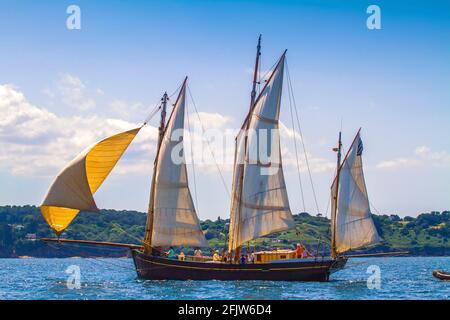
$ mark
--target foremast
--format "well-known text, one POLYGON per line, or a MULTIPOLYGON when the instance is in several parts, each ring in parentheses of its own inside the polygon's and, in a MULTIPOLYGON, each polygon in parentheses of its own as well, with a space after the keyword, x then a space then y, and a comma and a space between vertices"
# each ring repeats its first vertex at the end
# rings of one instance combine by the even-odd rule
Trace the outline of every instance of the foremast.
POLYGON ((162 108, 158 144, 154 167, 144 243, 145 248, 144 253, 151 254, 155 248, 169 246, 209 247, 200 224, 189 188, 188 177, 184 152, 180 152, 179 147, 184 148, 184 129, 186 101, 187 76, 181 86, 176 100, 171 111, 170 117, 165 122, 165 116, 168 97, 164 95, 162 101, 162 108))
POLYGON ((154 207, 155 186, 156 180, 156 175, 158 164, 158 156, 164 134, 166 121, 167 109, 167 102, 170 100, 166 91, 161 99, 161 113, 160 124, 158 130, 158 141, 156 155, 154 163, 149 203, 147 219, 145 232, 144 239, 144 253, 148 255, 152 254, 152 237, 153 229, 154 207))

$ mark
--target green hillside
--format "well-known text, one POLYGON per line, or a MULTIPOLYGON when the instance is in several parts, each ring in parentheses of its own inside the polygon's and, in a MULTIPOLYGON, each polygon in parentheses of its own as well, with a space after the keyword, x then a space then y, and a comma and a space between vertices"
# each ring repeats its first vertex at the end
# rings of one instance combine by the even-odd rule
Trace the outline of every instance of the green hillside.
MULTIPOLYGON (((63 247, 56 245, 49 245, 37 240, 42 237, 53 237, 53 234, 43 219, 38 208, 34 206, 0 206, 0 257, 34 256, 39 257, 90 256, 123 256, 127 252, 121 249, 102 248, 68 245, 63 247)), ((395 215, 375 215, 374 220, 379 233, 383 240, 382 244, 366 250, 364 252, 408 250, 415 255, 450 255, 450 244, 448 240, 450 233, 450 211, 424 213, 415 218, 409 217, 401 218, 395 215)), ((82 212, 62 236, 65 238, 120 242, 125 243, 139 243, 143 237, 146 217, 144 213, 132 211, 103 210, 99 213, 82 212)), ((329 220, 324 217, 310 215, 306 213, 295 215, 296 230, 284 232, 259 239, 250 244, 260 249, 293 247, 298 241, 304 244, 313 252, 323 253, 328 251, 329 233, 329 220)), ((200 222, 212 249, 223 249, 226 236, 226 231, 228 220, 219 219, 215 221, 207 220, 200 222)))

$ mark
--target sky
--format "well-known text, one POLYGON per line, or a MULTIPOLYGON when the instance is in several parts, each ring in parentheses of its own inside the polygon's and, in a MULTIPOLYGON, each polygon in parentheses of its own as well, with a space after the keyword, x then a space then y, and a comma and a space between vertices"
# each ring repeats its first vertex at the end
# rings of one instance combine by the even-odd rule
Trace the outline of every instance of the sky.
MULTIPOLYGON (((373 213, 415 216, 423 212, 449 210, 450 205, 450 4, 446 1, 311 1, 14 1, 0 0, 0 205, 39 205, 53 179, 68 161, 89 145, 112 134, 129 129, 143 122, 165 91, 172 95, 187 74, 193 99, 188 100, 189 118, 193 126, 199 125, 196 108, 204 128, 228 132, 239 128, 248 110, 257 37, 262 34, 262 73, 267 73, 286 48, 289 71, 320 214, 329 214, 329 195, 336 162, 332 148, 336 145, 338 133, 342 129, 344 149, 348 148, 358 129, 362 128, 364 171, 373 213), (81 8, 81 30, 71 30, 66 27, 67 7, 74 4, 81 8), (367 8, 374 4, 380 7, 381 29, 369 29, 367 8)), ((147 211, 158 121, 156 116, 142 131, 95 196, 98 207, 147 211)), ((293 131, 286 85, 281 107, 283 163, 292 212, 318 213, 298 134, 293 131), (303 196, 299 185, 293 139, 298 143, 303 196)), ((219 163, 224 182, 214 164, 189 165, 189 174, 200 219, 229 216, 232 164, 219 163)), ((216 155, 233 153, 233 148, 213 148, 216 155)), ((202 140, 201 136, 193 137, 194 154, 202 140)))

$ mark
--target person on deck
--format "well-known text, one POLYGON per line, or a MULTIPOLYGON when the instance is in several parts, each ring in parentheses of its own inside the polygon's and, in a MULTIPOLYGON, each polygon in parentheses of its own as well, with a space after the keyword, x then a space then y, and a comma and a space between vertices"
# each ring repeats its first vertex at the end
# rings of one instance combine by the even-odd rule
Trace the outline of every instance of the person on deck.
POLYGON ((241 255, 240 262, 240 264, 246 264, 246 259, 245 255, 241 255))
POLYGON ((197 261, 201 261, 201 260, 203 256, 202 257, 202 252, 199 247, 197 247, 194 252, 194 260, 197 261))
POLYGON ((298 243, 295 252, 296 250, 296 258, 303 258, 303 257, 305 250, 303 246, 299 243, 298 243))
POLYGON ((250 263, 254 263, 254 256, 253 252, 249 252, 247 255, 247 262, 250 263))
POLYGON ((307 248, 303 246, 304 249, 303 256, 301 257, 306 258, 313 257, 313 255, 306 249, 307 248))
POLYGON ((185 255, 183 251, 182 250, 178 256, 178 260, 183 261, 185 261, 185 255))
POLYGON ((221 261, 221 257, 219 256, 218 251, 214 251, 213 257, 213 261, 215 262, 219 262, 221 261))
POLYGON ((228 252, 225 250, 223 250, 222 255, 222 261, 226 263, 228 260, 228 252))
POLYGON ((174 250, 171 246, 168 252, 166 252, 166 254, 169 259, 174 259, 176 258, 174 250))

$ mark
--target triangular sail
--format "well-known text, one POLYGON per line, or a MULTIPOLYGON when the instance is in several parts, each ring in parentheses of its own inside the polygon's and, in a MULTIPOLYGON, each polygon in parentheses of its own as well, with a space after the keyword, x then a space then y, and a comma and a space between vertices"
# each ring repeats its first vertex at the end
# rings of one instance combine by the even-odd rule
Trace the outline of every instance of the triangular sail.
POLYGON ((127 148, 141 128, 136 128, 109 137, 87 148, 68 164, 58 175, 50 187, 41 205, 41 212, 44 218, 51 228, 58 234, 62 233, 69 225, 76 216, 80 210, 93 211, 98 211, 93 195, 97 190, 112 170, 127 148))
POLYGON ((284 54, 274 70, 246 120, 236 140, 236 149, 233 179, 233 190, 230 217, 229 240, 229 251, 234 250, 246 242, 272 233, 290 229, 295 225, 290 209, 283 172, 282 166, 278 132, 280 105, 283 81, 284 63, 284 54), (269 161, 260 158, 270 156, 269 161))
POLYGON ((334 239, 336 253, 342 253, 346 251, 366 246, 377 243, 380 239, 376 229, 371 215, 368 197, 363 173, 362 162, 363 143, 358 133, 340 169, 339 179, 334 182, 332 186, 332 199, 334 199, 336 191, 336 187, 338 187, 338 196, 337 201, 332 201, 332 212, 336 212, 332 227, 335 231, 334 239), (339 180, 339 187, 335 182, 339 180))
POLYGON ((185 93, 186 87, 184 83, 165 130, 164 136, 157 157, 156 172, 154 176, 154 193, 153 208, 150 208, 149 214, 153 214, 151 246, 159 246, 192 246, 207 247, 208 245, 200 226, 188 184, 187 170, 185 161, 183 144, 185 107, 185 93))

